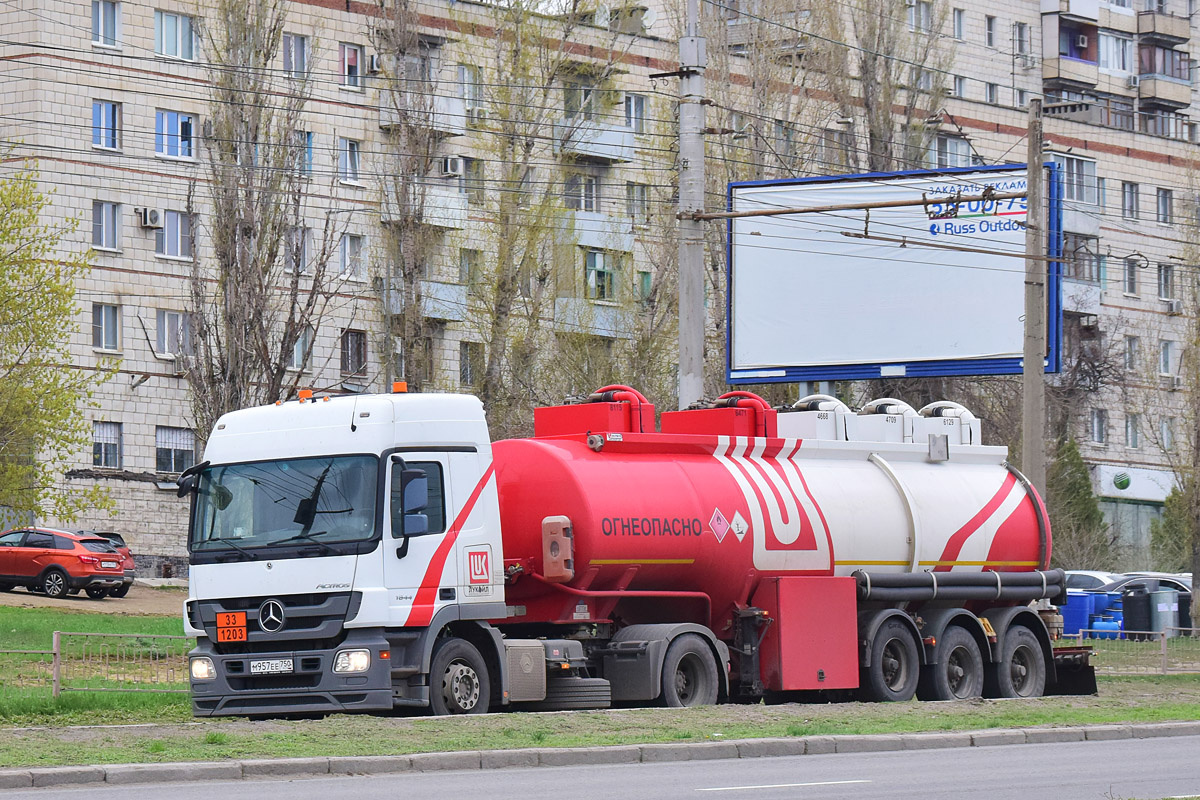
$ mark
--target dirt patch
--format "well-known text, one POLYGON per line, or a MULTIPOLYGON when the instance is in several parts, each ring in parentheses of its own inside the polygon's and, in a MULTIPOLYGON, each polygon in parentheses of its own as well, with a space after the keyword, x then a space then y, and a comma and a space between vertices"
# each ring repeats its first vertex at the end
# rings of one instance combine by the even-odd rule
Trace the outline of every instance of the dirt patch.
POLYGON ((92 600, 83 593, 59 598, 51 598, 19 588, 6 592, 0 592, 0 605, 29 608, 54 608, 76 612, 107 614, 165 616, 182 617, 183 604, 187 597, 187 588, 175 587, 156 588, 135 584, 124 598, 107 597, 101 600, 92 600))

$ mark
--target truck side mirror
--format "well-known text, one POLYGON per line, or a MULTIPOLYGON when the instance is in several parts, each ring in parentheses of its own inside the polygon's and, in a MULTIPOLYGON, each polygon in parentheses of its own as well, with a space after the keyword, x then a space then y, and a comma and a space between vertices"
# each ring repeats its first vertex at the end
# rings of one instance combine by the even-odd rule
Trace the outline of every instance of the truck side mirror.
POLYGON ((428 478, 424 470, 403 468, 403 462, 398 460, 394 463, 401 468, 400 477, 400 509, 393 509, 393 527, 398 521, 400 530, 392 533, 400 536, 403 540, 396 552, 398 558, 404 558, 408 552, 409 537, 423 535, 429 532, 428 518, 424 511, 428 503, 428 478))
POLYGON ((424 510, 428 504, 428 478, 424 470, 416 469, 404 469, 401 474, 403 505, 406 514, 417 512, 424 510))

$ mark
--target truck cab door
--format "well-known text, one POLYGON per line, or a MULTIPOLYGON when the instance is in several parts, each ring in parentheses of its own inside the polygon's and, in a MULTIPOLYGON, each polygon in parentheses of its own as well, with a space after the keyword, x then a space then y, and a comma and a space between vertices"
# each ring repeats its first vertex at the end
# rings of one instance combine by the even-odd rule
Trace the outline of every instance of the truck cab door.
POLYGON ((457 592, 445 593, 441 587, 454 587, 458 581, 458 564, 452 553, 454 542, 447 540, 448 514, 454 508, 447 453, 406 454, 402 460, 395 456, 388 460, 388 502, 384 525, 384 581, 388 591, 389 621, 395 625, 427 625, 438 608, 456 601, 457 592), (403 471, 424 473, 427 484, 425 507, 414 512, 425 517, 424 531, 409 535, 404 532, 403 471))

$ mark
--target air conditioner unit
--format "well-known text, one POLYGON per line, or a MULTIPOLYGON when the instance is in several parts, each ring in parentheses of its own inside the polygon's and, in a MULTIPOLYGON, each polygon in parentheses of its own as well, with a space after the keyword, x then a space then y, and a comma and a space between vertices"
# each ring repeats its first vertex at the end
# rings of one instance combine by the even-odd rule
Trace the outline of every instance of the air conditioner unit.
POLYGON ((470 123, 478 123, 486 121, 488 118, 488 110, 480 107, 469 107, 467 110, 467 118, 470 123))
POLYGON ((1035 57, 1031 55, 1022 55, 1020 58, 1020 66, 1026 70, 1035 68, 1037 64, 1037 61, 1035 57))
POLYGON ((442 159, 442 164, 441 173, 443 177, 461 177, 464 173, 464 161, 462 157, 458 156, 447 156, 442 159))
POLYGON ((1082 34, 1077 36, 1076 45, 1081 48, 1086 48, 1088 45, 1088 36, 1082 34))
POLYGON ((1183 379, 1181 375, 1165 374, 1160 374, 1160 384, 1163 389, 1171 391, 1176 391, 1183 388, 1183 379))
POLYGON ((1183 313, 1183 301, 1178 299, 1165 300, 1167 307, 1167 313, 1170 315, 1179 315, 1183 313))
POLYGON ((1130 75, 1127 79, 1127 86, 1130 88, 1138 88, 1140 84, 1140 76, 1136 75, 1130 75))
POLYGON ((909 7, 914 7, 916 4, 916 0, 905 0, 905 5, 909 7))
POLYGON ((1092 330, 1098 328, 1098 316, 1094 314, 1086 314, 1079 317, 1079 326, 1081 329, 1092 330))
POLYGON ((370 74, 378 74, 381 70, 381 61, 380 56, 376 54, 373 54, 368 57, 367 64, 367 72, 370 74))
POLYGON ((135 211, 140 227, 144 228, 157 229, 163 227, 162 216, 161 212, 157 209, 147 208, 136 208, 135 211))

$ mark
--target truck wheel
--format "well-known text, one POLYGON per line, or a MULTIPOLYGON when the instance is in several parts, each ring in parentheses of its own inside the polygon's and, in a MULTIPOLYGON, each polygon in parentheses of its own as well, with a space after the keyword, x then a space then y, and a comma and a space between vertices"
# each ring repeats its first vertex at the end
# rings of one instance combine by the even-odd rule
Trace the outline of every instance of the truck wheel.
POLYGON ((430 675, 431 689, 431 708, 436 715, 464 714, 478 714, 487 712, 490 701, 490 684, 485 662, 475 647, 465 640, 457 638, 446 638, 438 641, 433 650, 430 675))
POLYGON ((42 576, 40 585, 43 593, 48 597, 55 598, 61 597, 67 592, 68 586, 68 579, 66 574, 61 570, 53 567, 42 576))
POLYGON ((1043 651, 1037 637, 1025 626, 1013 626, 1005 634, 1000 661, 996 666, 996 687, 1001 697, 1010 698, 1023 698, 1038 697, 1042 695, 1045 687, 1046 669, 1043 651))
POLYGON ((861 689, 865 699, 877 701, 907 701, 914 696, 919 678, 919 658, 916 643, 908 628, 897 619, 892 618, 883 622, 875 634, 872 646, 870 663, 862 672, 861 689))
POLYGON ((982 696, 984 677, 983 660, 977 643, 968 631, 958 626, 951 626, 944 631, 938 643, 935 663, 922 668, 917 694, 923 700, 955 700, 982 696))
POLYGON ((696 634, 685 634, 676 638, 668 648, 664 660, 662 676, 662 700, 667 707, 689 707, 715 704, 718 696, 718 678, 717 667, 712 651, 704 640, 696 634))
POLYGON ((84 591, 90 599, 97 600, 102 599, 108 595, 109 589, 103 586, 87 586, 84 591))

